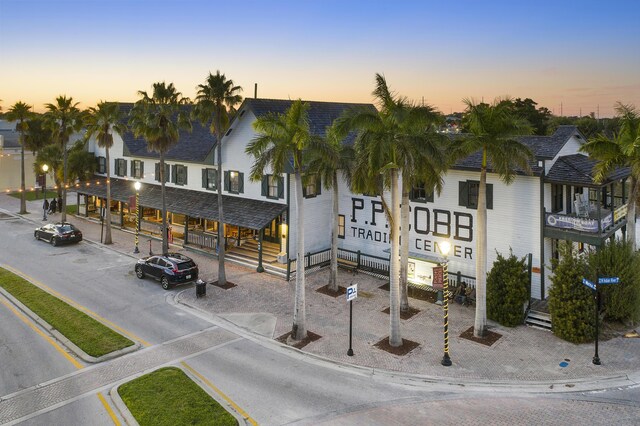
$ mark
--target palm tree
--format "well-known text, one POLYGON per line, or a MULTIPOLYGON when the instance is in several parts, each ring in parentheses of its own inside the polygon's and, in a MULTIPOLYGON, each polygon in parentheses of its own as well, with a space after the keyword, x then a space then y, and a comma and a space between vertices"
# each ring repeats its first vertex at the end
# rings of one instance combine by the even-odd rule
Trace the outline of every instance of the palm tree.
POLYGON ((338 205, 339 198, 338 179, 339 170, 347 182, 351 182, 351 168, 354 158, 354 151, 353 147, 342 143, 346 135, 340 133, 336 125, 333 125, 326 130, 325 138, 312 138, 309 156, 309 172, 320 177, 324 183, 325 189, 333 189, 331 247, 330 274, 328 289, 333 292, 339 292, 339 287, 337 278, 338 264, 337 260, 339 216, 338 205))
POLYGON ((633 250, 636 251, 636 207, 640 185, 640 116, 633 105, 625 105, 619 102, 614 106, 620 123, 620 130, 610 139, 601 134, 591 139, 581 147, 581 151, 587 152, 591 156, 600 161, 595 167, 596 173, 594 177, 597 182, 604 180, 611 171, 617 167, 628 166, 631 170, 631 186, 627 214, 627 239, 631 242, 633 250))
POLYGON ((85 141, 95 135, 97 144, 100 147, 105 148, 106 168, 107 179, 106 180, 106 228, 104 244, 112 244, 111 221, 111 214, 110 210, 111 200, 110 169, 110 160, 109 151, 113 144, 113 132, 123 135, 127 130, 126 125, 123 124, 124 118, 118 103, 108 102, 102 101, 95 107, 90 108, 85 120, 86 130, 85 141))
POLYGON ((50 103, 46 104, 48 125, 51 129, 54 140, 58 142, 62 150, 63 158, 63 178, 61 188, 62 191, 61 216, 61 222, 66 222, 66 192, 68 185, 68 152, 67 147, 71 134, 78 131, 82 128, 84 114, 77 108, 78 102, 74 103, 72 97, 61 96, 57 97, 55 104, 50 103))
POLYGON ((181 93, 176 90, 173 83, 158 82, 153 84, 153 91, 151 95, 144 91, 137 92, 142 98, 136 102, 130 113, 129 124, 135 136, 144 138, 147 142, 148 149, 159 153, 160 161, 160 172, 162 207, 162 254, 168 253, 167 217, 165 187, 165 157, 167 150, 179 141, 179 129, 183 128, 191 131, 191 120, 182 105, 189 102, 188 98, 183 97, 181 93))
POLYGON ((470 135, 461 140, 458 148, 461 153, 469 154, 480 151, 482 155, 477 202, 477 225, 478 233, 476 241, 476 306, 474 332, 474 337, 483 337, 486 330, 486 285, 487 263, 487 227, 486 184, 487 168, 490 163, 493 172, 498 174, 501 180, 506 184, 511 184, 518 168, 528 174, 532 172, 529 163, 533 157, 531 151, 516 139, 515 135, 531 134, 532 130, 528 123, 513 114, 508 106, 510 102, 505 102, 501 99, 494 100, 493 104, 477 103, 470 99, 463 99, 466 107, 463 123, 470 135))
POLYGON ((224 216, 222 190, 222 163, 221 146, 222 138, 229 126, 230 118, 236 113, 235 108, 243 99, 238 93, 243 89, 239 86, 235 86, 232 80, 227 80, 225 75, 218 70, 215 75, 209 74, 204 84, 198 85, 197 103, 193 114, 198 117, 203 124, 211 121, 210 131, 216 138, 217 179, 216 184, 218 199, 218 259, 219 263, 218 272, 218 284, 226 285, 224 232, 224 216))
POLYGON ((309 104, 296 100, 284 114, 267 114, 260 117, 252 124, 258 135, 246 146, 246 153, 254 157, 250 178, 255 181, 260 180, 266 170, 270 169, 273 174, 278 176, 285 172, 288 166, 292 163, 296 193, 297 229, 296 241, 297 245, 296 282, 295 297, 291 338, 295 340, 301 340, 307 337, 306 322, 304 244, 304 219, 302 174, 305 165, 303 155, 313 139, 310 133, 308 118, 309 104))
MULTIPOLYGON (((400 330, 400 204, 399 175, 406 169, 405 176, 418 169, 417 161, 431 161, 424 154, 438 145, 430 142, 427 131, 433 120, 433 111, 429 108, 415 107, 405 98, 394 95, 389 89, 385 79, 381 74, 376 74, 376 87, 373 93, 379 105, 379 111, 368 108, 357 108, 346 111, 337 124, 342 131, 358 131, 355 146, 356 158, 353 170, 352 189, 356 192, 380 195, 390 228, 391 255, 390 260, 390 326, 389 345, 396 347, 403 345, 400 330), (383 195, 383 189, 390 189, 390 207, 383 195)), ((442 155, 437 148, 433 153, 438 159, 442 155)))
POLYGON ((405 161, 401 165, 402 174, 400 224, 400 311, 405 312, 409 310, 408 290, 408 277, 410 213, 409 209, 411 189, 415 186, 422 185, 425 192, 435 192, 440 193, 443 183, 442 175, 449 166, 449 160, 446 148, 447 138, 437 132, 437 125, 441 118, 434 108, 428 105, 416 106, 406 105, 406 102, 396 101, 396 113, 399 117, 398 123, 399 131, 398 138, 403 138, 404 143, 397 147, 405 151, 401 157, 405 161))
MULTIPOLYGON (((27 127, 24 139, 25 143, 25 148, 33 152, 34 155, 46 146, 52 143, 53 139, 51 131, 47 126, 46 119, 43 114, 32 113, 31 117, 26 121, 27 127)), ((36 173, 40 175, 40 172, 36 173)))
POLYGON ((25 134, 28 128, 28 124, 27 121, 31 114, 30 109, 31 111, 32 106, 18 100, 14 105, 10 107, 6 115, 7 120, 12 122, 17 120, 16 129, 20 134, 21 156, 21 186, 20 209, 20 214, 26 214, 27 212, 26 206, 25 181, 24 153, 25 151, 25 134))

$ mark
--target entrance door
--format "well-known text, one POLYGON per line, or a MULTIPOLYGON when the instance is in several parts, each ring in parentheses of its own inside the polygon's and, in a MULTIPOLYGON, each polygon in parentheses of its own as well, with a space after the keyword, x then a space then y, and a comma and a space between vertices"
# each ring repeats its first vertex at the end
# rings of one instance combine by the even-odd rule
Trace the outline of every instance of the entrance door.
POLYGON ((264 230, 264 240, 267 241, 280 244, 281 240, 280 226, 282 222, 282 215, 280 215, 271 222, 264 230))

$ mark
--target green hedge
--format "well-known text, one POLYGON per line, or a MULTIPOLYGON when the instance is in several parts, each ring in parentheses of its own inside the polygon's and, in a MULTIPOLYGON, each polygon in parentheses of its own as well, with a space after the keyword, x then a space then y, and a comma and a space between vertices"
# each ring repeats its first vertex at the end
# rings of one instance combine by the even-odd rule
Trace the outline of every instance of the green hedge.
POLYGON ((489 319, 496 321, 505 326, 513 327, 524 323, 524 303, 530 299, 530 287, 527 258, 518 259, 510 249, 510 254, 506 258, 499 253, 487 277, 487 315, 489 319))
POLYGON ((592 291, 582 283, 582 279, 588 275, 588 265, 584 256, 578 256, 570 242, 562 242, 559 247, 560 260, 552 259, 553 275, 551 279, 552 285, 549 291, 549 307, 552 320, 552 330, 556 336, 574 343, 582 343, 592 341, 595 333, 594 302, 592 291))

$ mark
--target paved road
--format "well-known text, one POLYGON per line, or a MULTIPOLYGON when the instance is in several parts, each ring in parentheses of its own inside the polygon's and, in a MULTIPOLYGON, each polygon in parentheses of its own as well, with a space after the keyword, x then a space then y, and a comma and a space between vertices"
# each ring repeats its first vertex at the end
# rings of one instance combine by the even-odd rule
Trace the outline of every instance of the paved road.
POLYGON ((113 386, 159 366, 187 363, 260 424, 422 424, 430 422, 444 424, 572 424, 587 420, 589 424, 636 424, 640 416, 640 389, 558 395, 501 393, 470 391, 437 384, 422 384, 367 370, 357 370, 307 356, 233 329, 225 330, 203 314, 196 314, 172 303, 167 297, 181 290, 166 292, 154 281, 138 280, 132 274, 132 261, 129 257, 89 243, 55 248, 31 238, 32 225, 18 221, 0 221, 0 260, 25 273, 147 343, 142 350, 111 361, 77 370, 56 351, 29 327, 21 324, 4 305, 0 305, 2 350, 15 358, 0 374, 3 385, 0 402, 0 424, 13 422, 32 425, 67 424, 112 424, 113 420, 96 394, 105 394, 113 386), (19 350, 42 358, 37 360, 17 355, 19 350), (11 382, 11 375, 23 372, 23 381, 11 382))

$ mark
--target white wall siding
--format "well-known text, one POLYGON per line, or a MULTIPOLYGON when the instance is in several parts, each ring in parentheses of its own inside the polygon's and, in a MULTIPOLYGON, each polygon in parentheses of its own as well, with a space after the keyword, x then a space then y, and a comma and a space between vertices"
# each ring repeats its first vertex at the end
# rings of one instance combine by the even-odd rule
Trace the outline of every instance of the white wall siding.
MULTIPOLYGON (((433 203, 411 203, 410 252, 435 258, 442 258, 437 245, 448 238, 452 245, 450 256, 450 271, 475 276, 475 264, 477 229, 476 210, 458 205, 459 189, 458 182, 469 180, 479 180, 479 173, 453 170, 446 175, 444 188, 439 197, 436 193, 433 203)), ((517 176, 514 182, 508 186, 502 183, 495 174, 489 173, 486 182, 493 185, 493 208, 487 214, 488 270, 497 257, 496 251, 507 256, 511 247, 516 256, 523 257, 532 252, 533 257, 533 267, 541 268, 540 249, 540 232, 539 177, 517 176)), ((384 213, 373 213, 381 209, 380 198, 351 194, 342 183, 339 206, 340 214, 345 215, 346 226, 345 239, 341 241, 342 247, 379 256, 389 256, 384 251, 390 248, 387 222, 384 213)), ((532 295, 539 294, 540 274, 535 272, 532 277, 532 295)))

